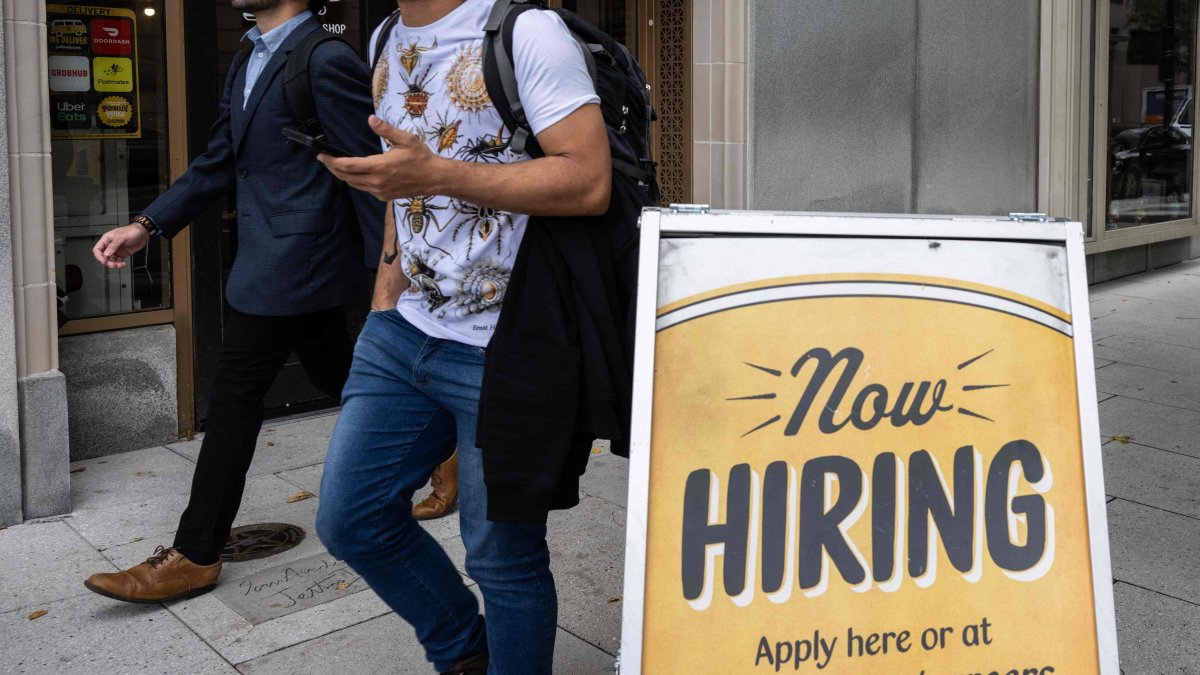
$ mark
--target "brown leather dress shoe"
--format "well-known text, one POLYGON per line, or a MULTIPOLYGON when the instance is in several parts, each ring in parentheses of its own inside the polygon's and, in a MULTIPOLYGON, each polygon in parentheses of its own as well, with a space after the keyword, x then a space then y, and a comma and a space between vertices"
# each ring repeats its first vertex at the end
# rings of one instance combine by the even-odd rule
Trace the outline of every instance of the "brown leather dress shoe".
POLYGON ((485 651, 457 663, 448 671, 440 675, 486 675, 488 669, 489 659, 489 653, 485 651))
POLYGON ((87 588, 101 595, 126 602, 142 604, 154 604, 173 600, 191 598, 208 592, 214 588, 222 567, 221 560, 206 566, 196 565, 175 549, 165 549, 160 546, 151 557, 144 562, 127 570, 113 573, 100 573, 92 575, 83 583, 87 588))
POLYGON ((425 499, 412 508, 412 517, 417 520, 428 520, 442 517, 450 513, 456 504, 458 497, 458 471, 457 450, 450 457, 450 458, 436 468, 431 477, 433 492, 425 499))

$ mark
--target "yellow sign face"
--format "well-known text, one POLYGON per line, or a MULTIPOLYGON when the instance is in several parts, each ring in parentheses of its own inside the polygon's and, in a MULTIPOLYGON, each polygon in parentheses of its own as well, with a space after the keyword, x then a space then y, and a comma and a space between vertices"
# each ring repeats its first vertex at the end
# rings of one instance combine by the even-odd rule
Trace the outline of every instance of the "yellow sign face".
POLYGON ((644 673, 989 673, 1026 675, 1099 672, 1099 661, 1071 316, 1035 300, 975 283, 880 275, 774 279, 717 291, 661 308, 655 351, 642 667, 644 673), (830 282, 880 290, 845 294, 809 290, 830 282), (662 317, 704 305, 685 320, 663 323, 662 317))
POLYGON ((131 59, 122 57, 95 57, 93 61, 93 73, 94 89, 99 92, 132 92, 134 87, 134 67, 131 59))

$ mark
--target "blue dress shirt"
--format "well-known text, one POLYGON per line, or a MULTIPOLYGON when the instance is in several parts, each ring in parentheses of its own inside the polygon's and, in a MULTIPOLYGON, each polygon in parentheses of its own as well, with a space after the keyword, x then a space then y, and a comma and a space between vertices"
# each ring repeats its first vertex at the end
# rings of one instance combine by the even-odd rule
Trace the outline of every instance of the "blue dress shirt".
POLYGON ((263 34, 257 25, 253 27, 243 35, 243 40, 248 39, 254 43, 255 47, 248 60, 243 97, 243 111, 258 78, 264 69, 266 64, 294 29, 312 16, 311 12, 304 11, 283 24, 263 34))

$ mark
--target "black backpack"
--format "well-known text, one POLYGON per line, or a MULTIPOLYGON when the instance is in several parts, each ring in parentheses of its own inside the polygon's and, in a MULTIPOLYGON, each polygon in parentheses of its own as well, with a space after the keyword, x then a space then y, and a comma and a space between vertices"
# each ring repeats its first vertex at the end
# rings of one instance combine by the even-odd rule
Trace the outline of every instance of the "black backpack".
MULTIPOLYGON (((284 66, 282 88, 288 109, 297 129, 320 140, 324 140, 324 134, 318 118, 309 75, 309 63, 312 54, 320 44, 330 41, 344 41, 322 29, 318 29, 307 34, 296 46, 288 56, 284 66)), ((253 43, 247 43, 235 55, 231 63, 230 72, 236 72, 249 57, 253 50, 253 43)))
MULTIPOLYGON (((650 102, 649 89, 644 72, 625 46, 570 10, 559 8, 547 10, 541 0, 497 0, 485 26, 483 65, 485 83, 489 95, 511 136, 510 147, 514 152, 525 152, 534 158, 544 156, 529 126, 518 92, 513 56, 513 33, 517 17, 528 10, 552 11, 559 15, 581 48, 598 96, 607 129, 615 175, 635 182, 645 197, 643 206, 656 206, 660 198, 655 165, 650 153, 650 124, 657 118, 650 102)), ((397 9, 382 24, 371 63, 373 71, 386 47, 388 37, 400 17, 397 9)))

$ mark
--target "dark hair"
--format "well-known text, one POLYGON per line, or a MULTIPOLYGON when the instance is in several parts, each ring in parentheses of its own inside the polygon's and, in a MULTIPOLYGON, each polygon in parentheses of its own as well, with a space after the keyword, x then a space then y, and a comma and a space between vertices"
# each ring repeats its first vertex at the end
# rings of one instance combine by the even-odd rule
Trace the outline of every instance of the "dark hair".
POLYGON ((317 14, 327 5, 327 0, 308 0, 308 8, 313 14, 317 14))

